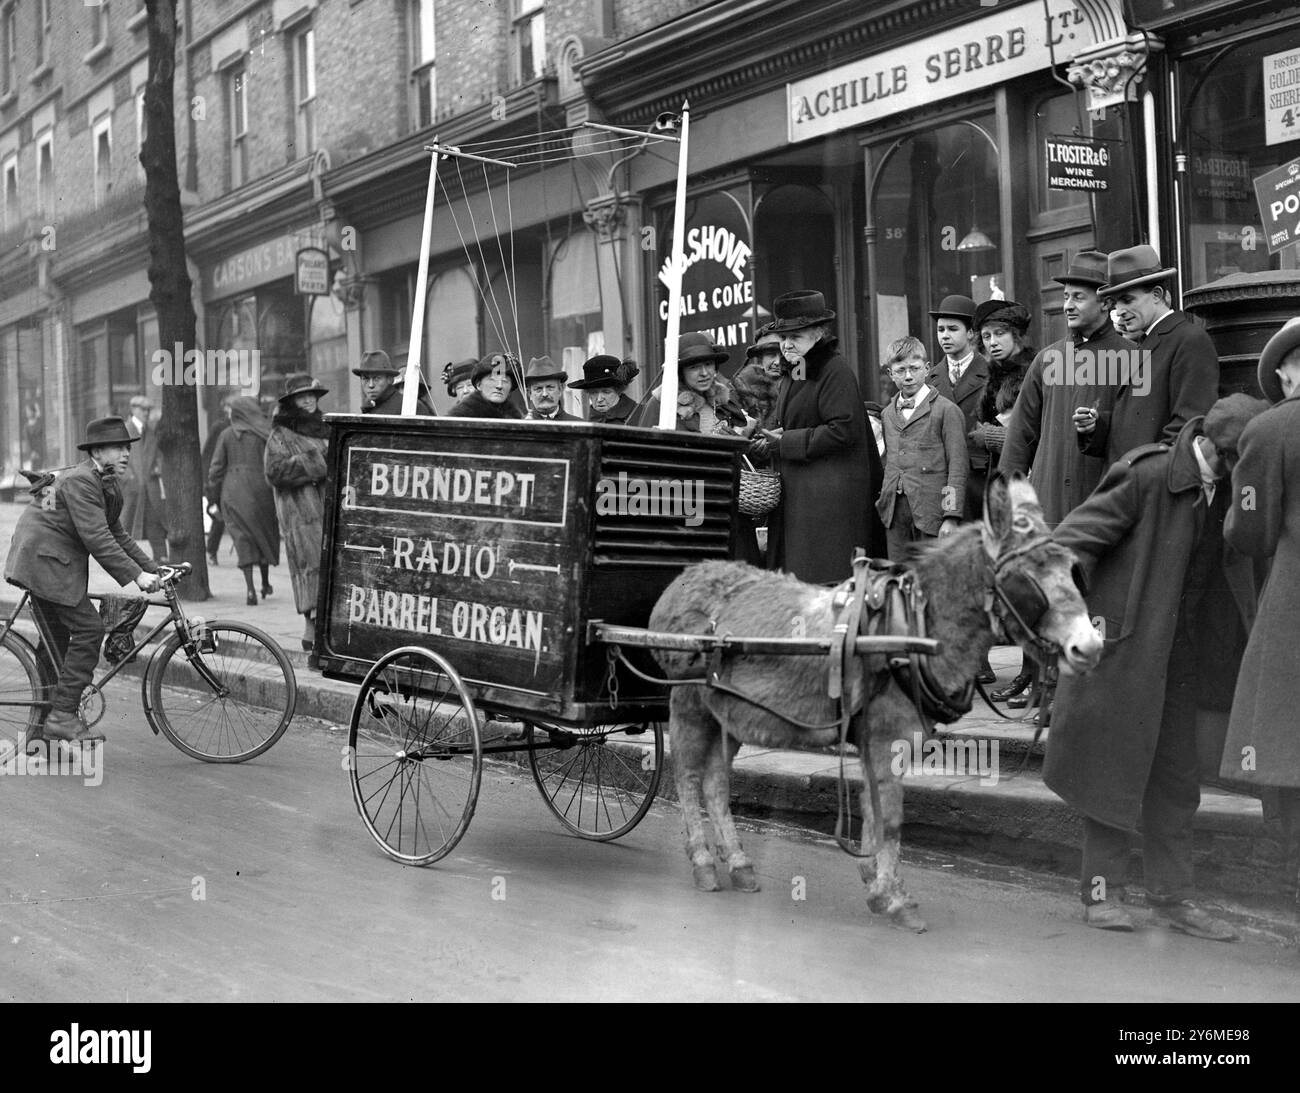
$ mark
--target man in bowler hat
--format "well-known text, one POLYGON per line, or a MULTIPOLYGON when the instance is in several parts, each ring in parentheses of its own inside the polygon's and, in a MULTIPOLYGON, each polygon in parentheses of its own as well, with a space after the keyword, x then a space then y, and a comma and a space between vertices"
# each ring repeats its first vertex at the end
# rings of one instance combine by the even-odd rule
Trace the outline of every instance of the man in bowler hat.
POLYGON ((524 374, 524 381, 529 409, 524 420, 535 421, 582 421, 580 417, 565 412, 562 408, 562 397, 568 377, 564 370, 555 365, 549 356, 531 358, 524 374))
POLYGON ((927 380, 928 386, 956 405, 963 413, 967 438, 968 462, 964 504, 965 518, 974 519, 982 515, 984 490, 989 462, 989 451, 969 438, 978 423, 978 412, 989 370, 988 360, 977 351, 974 324, 976 304, 969 296, 949 295, 930 314, 935 322, 936 339, 944 356, 935 363, 927 380))
POLYGON ((62 665, 42 734, 50 739, 84 744, 104 737, 86 727, 78 715, 82 694, 92 678, 104 632, 103 624, 88 596, 88 563, 91 556, 122 585, 134 582, 143 593, 158 588, 157 565, 121 526, 122 500, 119 481, 130 464, 131 445, 138 441, 119 416, 90 421, 79 447, 89 457, 40 491, 19 517, 5 568, 5 580, 30 592, 34 608, 46 622, 62 665))
POLYGON ((1107 255, 1097 251, 1082 251, 1075 255, 1066 272, 1055 279, 1063 288, 1063 310, 1068 330, 1068 336, 1041 349, 1029 366, 1007 427, 999 468, 1005 476, 1017 472, 1030 475, 1048 526, 1053 527, 1094 490, 1105 468, 1102 459, 1079 450, 1074 413, 1081 408, 1094 409, 1102 398, 1103 385, 1097 383, 1096 368, 1076 369, 1072 366, 1081 351, 1094 361, 1100 353, 1132 352, 1134 345, 1115 331, 1098 291, 1108 283, 1107 255))
MULTIPOLYGON (((400 415, 402 411, 403 394, 402 371, 393 366, 387 353, 381 350, 365 352, 358 367, 351 371, 361 379, 362 393, 362 414, 400 415)), ((421 377, 415 411, 415 416, 434 416, 436 412, 432 405, 427 386, 421 377)))
POLYGON ((1171 309, 1171 282, 1177 272, 1173 267, 1162 268, 1158 253, 1148 244, 1113 252, 1108 259, 1108 283, 1097 292, 1104 305, 1113 308, 1140 348, 1129 356, 1128 374, 1112 378, 1095 410, 1080 405, 1074 419, 1083 452, 1103 458, 1107 466, 1133 448, 1159 441, 1173 444, 1186 420, 1206 412, 1217 396, 1219 373, 1217 352, 1208 334, 1185 313, 1171 309))

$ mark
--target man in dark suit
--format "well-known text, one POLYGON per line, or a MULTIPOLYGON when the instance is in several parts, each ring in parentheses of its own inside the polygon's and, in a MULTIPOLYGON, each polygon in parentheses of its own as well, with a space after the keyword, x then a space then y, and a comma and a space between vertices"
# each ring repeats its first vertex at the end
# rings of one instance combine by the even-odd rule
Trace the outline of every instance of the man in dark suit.
POLYGON ((974 324, 976 305, 970 297, 951 295, 944 298, 939 307, 929 312, 935 322, 936 340, 944 356, 935 363, 927 383, 942 396, 957 405, 965 418, 968 453, 968 470, 964 510, 967 519, 977 519, 982 515, 984 488, 988 473, 989 452, 969 439, 978 421, 979 406, 988 374, 988 360, 977 351, 974 324))
POLYGON ((144 593, 158 588, 157 567, 119 523, 123 505, 118 481, 130 464, 131 445, 138 441, 121 418, 111 417, 90 422, 80 448, 89 457, 46 487, 19 516, 5 568, 5 579, 31 593, 34 608, 43 616, 63 665, 42 732, 50 739, 84 743, 104 738, 84 725, 78 714, 82 693, 92 678, 105 628, 88 595, 88 563, 91 555, 123 586, 133 581, 144 593))
POLYGON ((1113 252, 1108 259, 1108 283, 1097 295, 1113 308, 1140 348, 1128 361, 1117 359, 1120 374, 1107 377, 1111 382, 1091 415, 1081 406, 1074 417, 1082 451, 1103 458, 1107 467, 1133 448, 1154 442, 1174 443, 1187 420, 1205 413, 1217 397, 1219 373, 1217 352, 1208 334, 1184 313, 1171 310, 1169 283, 1177 270, 1162 267, 1155 248, 1145 245, 1113 252))
POLYGON ((137 395, 130 400, 131 416, 127 426, 141 444, 136 467, 127 473, 121 485, 124 500, 123 525, 135 540, 148 540, 155 559, 165 558, 167 541, 161 463, 158 447, 157 422, 153 416, 153 401, 144 395, 137 395))

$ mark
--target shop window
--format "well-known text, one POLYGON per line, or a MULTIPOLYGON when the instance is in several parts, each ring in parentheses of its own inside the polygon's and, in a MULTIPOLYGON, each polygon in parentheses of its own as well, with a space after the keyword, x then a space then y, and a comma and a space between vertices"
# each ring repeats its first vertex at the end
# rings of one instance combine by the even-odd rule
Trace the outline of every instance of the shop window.
POLYGON ((545 17, 543 0, 514 0, 515 13, 513 25, 515 70, 518 82, 526 82, 541 76, 545 68, 545 17))
POLYGON ((771 188, 757 198, 754 216, 755 264, 754 290, 756 323, 749 328, 751 342, 753 328, 771 320, 771 305, 776 296, 792 291, 810 289, 822 292, 830 309, 837 311, 836 246, 833 210, 829 198, 814 185, 785 184, 771 188))
POLYGON ((1282 59, 1300 49, 1300 26, 1183 63, 1179 70, 1186 165, 1183 181, 1187 212, 1183 288, 1195 287, 1234 273, 1300 267, 1295 245, 1270 256, 1253 186, 1255 178, 1300 155, 1300 103, 1289 103, 1300 83, 1300 65, 1282 59))
POLYGON ((410 338, 413 298, 414 267, 386 272, 379 279, 381 334, 383 345, 393 360, 405 355, 410 338))
POLYGON ((598 240, 593 232, 585 230, 571 234, 557 243, 553 251, 548 281, 550 286, 550 323, 548 343, 556 362, 582 360, 606 351, 597 252, 598 240))
POLYGON ((1056 137, 1089 137, 1087 114, 1083 120, 1083 129, 1078 132, 1080 124, 1079 95, 1070 93, 1048 97, 1040 102, 1035 112, 1034 138, 1031 147, 1035 160, 1035 212, 1037 221, 1086 220, 1090 213, 1090 199, 1087 191, 1051 189, 1048 184, 1049 171, 1046 158, 1042 153, 1049 139, 1056 137))
POLYGON ((997 145, 991 135, 994 119, 990 116, 950 124, 908 136, 883 151, 871 191, 875 282, 870 287, 876 303, 876 346, 882 360, 887 344, 909 334, 917 336, 937 355, 929 312, 948 294, 968 295, 978 302, 1012 295, 1003 281, 997 145))
POLYGON ((410 116, 412 129, 422 129, 432 125, 435 116, 436 104, 435 28, 434 0, 411 0, 408 9, 410 52, 410 116))
POLYGON ((426 371, 437 407, 441 413, 452 405, 440 380, 443 366, 446 362, 480 357, 477 315, 478 291, 468 270, 462 267, 442 272, 433 279, 427 294, 423 357, 427 363, 426 371))

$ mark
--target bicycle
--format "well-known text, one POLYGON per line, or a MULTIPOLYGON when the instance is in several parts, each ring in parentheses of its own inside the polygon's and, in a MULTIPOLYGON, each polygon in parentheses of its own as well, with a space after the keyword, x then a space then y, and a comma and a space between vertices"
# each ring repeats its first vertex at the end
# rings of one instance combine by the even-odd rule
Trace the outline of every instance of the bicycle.
MULTIPOLYGON (((152 653, 141 677, 141 695, 146 719, 155 735, 162 734, 185 754, 210 763, 240 763, 266 752, 283 735, 294 715, 298 691, 293 666, 279 645, 263 631, 239 621, 189 619, 181 603, 175 585, 193 569, 189 563, 159 566, 163 600, 149 599, 148 606, 167 606, 170 613, 83 691, 79 713, 89 727, 97 723, 105 712, 104 686, 170 625, 174 628, 152 653)), ((45 618, 25 590, 16 607, 0 625, 0 758, 45 738, 41 730, 62 665, 45 618), (26 605, 38 632, 36 644, 12 627, 26 605)))

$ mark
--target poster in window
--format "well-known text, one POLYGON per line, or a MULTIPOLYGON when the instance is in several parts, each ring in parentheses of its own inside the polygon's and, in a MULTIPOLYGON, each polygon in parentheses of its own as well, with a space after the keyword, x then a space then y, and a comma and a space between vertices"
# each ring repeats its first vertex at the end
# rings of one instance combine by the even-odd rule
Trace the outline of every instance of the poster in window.
POLYGON ((1266 144, 1270 146, 1300 139, 1300 48, 1269 55, 1263 58, 1264 113, 1266 144))

